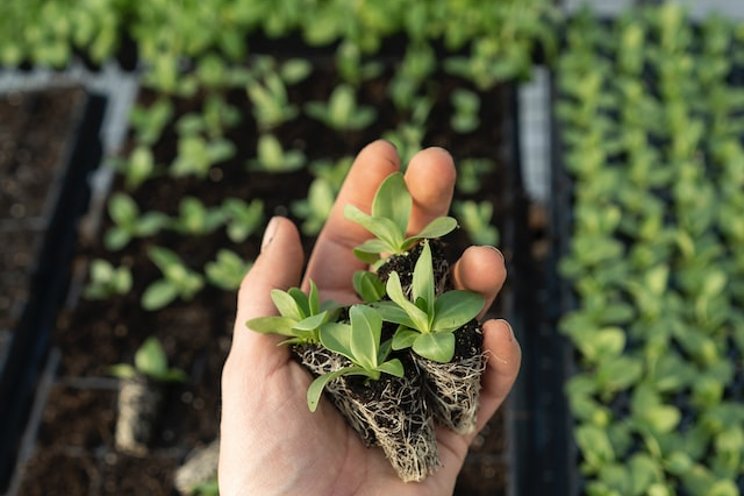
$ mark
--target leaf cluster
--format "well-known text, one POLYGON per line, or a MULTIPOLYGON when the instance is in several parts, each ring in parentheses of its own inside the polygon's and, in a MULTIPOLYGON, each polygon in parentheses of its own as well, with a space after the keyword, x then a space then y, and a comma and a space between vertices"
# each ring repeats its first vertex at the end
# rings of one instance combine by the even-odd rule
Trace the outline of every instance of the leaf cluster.
POLYGON ((175 368, 169 368, 166 355, 159 340, 154 337, 148 337, 135 354, 134 361, 134 365, 123 363, 114 365, 110 367, 109 372, 116 377, 123 379, 132 379, 143 376, 159 382, 183 382, 187 379, 187 375, 183 370, 175 368))

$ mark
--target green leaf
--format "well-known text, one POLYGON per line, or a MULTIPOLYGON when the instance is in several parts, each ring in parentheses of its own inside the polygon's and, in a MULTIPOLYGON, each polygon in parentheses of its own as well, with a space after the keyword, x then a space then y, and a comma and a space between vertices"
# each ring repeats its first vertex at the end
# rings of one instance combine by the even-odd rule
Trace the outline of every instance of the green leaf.
POLYGON ((123 193, 116 193, 110 198, 108 208, 109 214, 113 221, 118 225, 132 225, 136 220, 139 215, 139 209, 133 199, 129 196, 123 193))
POLYGON ((307 295, 298 288, 295 287, 288 290, 289 295, 294 299, 300 311, 301 318, 311 315, 310 310, 309 303, 307 295))
POLYGON ((397 272, 392 272, 389 276, 386 286, 386 290, 389 297, 407 313, 410 318, 413 328, 417 329, 422 332, 429 332, 429 323, 428 316, 420 309, 406 298, 402 291, 399 277, 397 272))
POLYGON ((358 259, 366 263, 372 264, 380 258, 380 254, 387 251, 390 252, 394 252, 393 248, 387 245, 384 241, 374 238, 366 241, 360 245, 354 248, 353 252, 358 259))
POLYGON ((344 356, 354 361, 354 359, 351 342, 352 329, 350 325, 346 324, 332 323, 328 323, 320 327, 319 334, 321 344, 329 350, 344 356))
POLYGON ((373 307, 377 309, 384 321, 399 324, 411 328, 415 328, 415 325, 407 313, 399 306, 396 303, 388 301, 382 301, 374 304, 373 307))
POLYGON ((176 253, 168 249, 157 246, 153 246, 148 251, 148 255, 150 258, 158 267, 163 273, 167 273, 170 267, 177 266, 181 266, 181 260, 176 253))
POLYGON ((334 372, 322 375, 318 377, 312 382, 307 391, 307 403, 311 413, 316 411, 321 395, 324 389, 329 382, 341 376, 352 373, 357 367, 347 367, 334 372))
POLYGON ((297 335, 297 333, 293 331, 293 327, 297 322, 297 321, 288 317, 278 316, 269 316, 267 317, 261 317, 252 319, 246 322, 248 329, 258 333, 271 334, 276 334, 293 337, 297 335))
POLYGON ((303 331, 311 331, 318 328, 321 324, 322 325, 327 318, 327 312, 321 312, 321 313, 313 315, 302 320, 294 324, 292 328, 303 331))
POLYGON ((414 352, 423 357, 436 362, 445 363, 450 362, 454 356, 455 346, 455 338, 453 333, 449 332, 440 332, 438 333, 428 333, 420 334, 414 342, 412 348, 414 352))
POLYGON ((403 326, 399 326, 392 340, 392 348, 395 350, 399 350, 411 347, 416 339, 422 334, 409 328, 403 326))
POLYGON ((130 242, 131 238, 130 232, 120 227, 112 226, 106 233, 104 239, 104 243, 107 249, 111 251, 117 251, 123 248, 130 242))
POLYGON ((308 304, 310 315, 317 315, 320 311, 319 293, 317 287, 312 279, 310 279, 309 284, 310 284, 310 288, 308 296, 308 304))
POLYGON ((428 241, 426 241, 414 268, 412 283, 412 290, 413 300, 417 302, 420 297, 424 300, 425 306, 425 310, 430 317, 434 314, 435 306, 435 284, 434 280, 432 256, 428 241))
POLYGON ((447 234, 457 228, 457 221, 451 217, 438 217, 432 221, 418 233, 410 237, 405 240, 406 249, 414 244, 420 239, 428 239, 441 237, 447 234))
POLYGON ((478 313, 483 309, 484 299, 480 294, 467 291, 454 290, 444 293, 436 300, 434 314, 433 330, 438 332, 454 330, 462 326, 477 316, 478 313))
POLYGON ((136 377, 137 373, 136 369, 132 366, 128 364, 117 364, 109 367, 109 374, 120 379, 132 379, 136 377))
POLYGON ((399 252, 403 243, 404 232, 398 230, 398 228, 392 220, 385 218, 378 218, 367 215, 354 205, 348 204, 343 211, 346 218, 359 224, 371 233, 385 244, 389 251, 394 252, 399 252))
POLYGON ((349 312, 351 323, 351 349, 356 363, 366 369, 371 370, 376 368, 382 321, 380 316, 376 310, 362 305, 355 305, 350 308, 349 312))
POLYGON ((287 292, 277 289, 273 289, 271 292, 271 298, 274 304, 281 315, 295 321, 299 321, 303 319, 303 314, 296 300, 287 292))
POLYGON ((401 233, 405 233, 407 229, 412 206, 412 199, 405 183, 403 173, 397 172, 388 176, 380 185, 375 195, 372 206, 372 217, 387 218, 393 221, 401 233))
POLYGON ((154 337, 149 337, 137 351, 134 358, 135 368, 143 374, 152 377, 157 377, 164 374, 168 371, 167 359, 164 351, 159 341, 154 337))
POLYGON ((145 291, 142 296, 141 303, 142 307, 147 310, 157 310, 166 306, 178 297, 178 288, 168 280, 163 279, 152 283, 145 291))
POLYGON ((376 274, 366 271, 355 271, 353 278, 353 286, 356 292, 362 299, 366 303, 371 303, 379 301, 385 294, 385 287, 376 274))
POLYGON ((380 371, 396 377, 404 377, 404 369, 402 364, 399 359, 395 359, 382 363, 376 368, 380 371))

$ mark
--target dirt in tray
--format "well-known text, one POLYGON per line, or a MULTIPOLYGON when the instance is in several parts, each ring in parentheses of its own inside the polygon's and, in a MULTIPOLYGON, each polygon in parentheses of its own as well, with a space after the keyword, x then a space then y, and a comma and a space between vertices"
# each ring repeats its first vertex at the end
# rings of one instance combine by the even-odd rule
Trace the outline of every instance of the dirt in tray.
MULTIPOLYGON (((65 390, 65 394, 80 394, 78 415, 91 423, 90 431, 100 445, 98 452, 108 453, 100 466, 101 494, 171 494, 174 470, 191 448, 210 442, 217 434, 219 423, 220 374, 230 343, 236 308, 236 294, 208 286, 190 302, 177 302, 161 312, 147 312, 140 307, 139 300, 146 287, 162 276, 146 255, 150 246, 164 246, 177 252, 188 266, 203 273, 205 264, 214 259, 218 249, 227 248, 250 260, 258 255, 263 227, 243 243, 230 242, 223 227, 205 236, 187 237, 167 230, 147 239, 136 239, 119 252, 108 252, 99 244, 82 248, 78 258, 104 258, 116 265, 127 265, 135 276, 135 285, 128 294, 105 301, 83 301, 61 318, 53 340, 62 353, 61 376, 105 376, 111 364, 131 361, 138 346, 151 334, 161 339, 171 364, 185 370, 190 378, 185 384, 171 388, 159 431, 153 442, 153 455, 140 459, 112 455, 113 434, 101 435, 100 430, 112 429, 112 418, 95 410, 104 407, 84 398, 92 392, 65 390)), ((308 171, 276 174, 246 170, 246 160, 255 156, 257 131, 244 90, 228 94, 228 100, 241 109, 242 123, 227 133, 238 149, 237 157, 214 167, 208 179, 157 177, 130 193, 142 211, 160 210, 174 216, 182 196, 195 196, 211 207, 230 197, 264 200, 266 220, 273 214, 292 215, 291 203, 305 198, 312 177, 308 171)), ((466 157, 490 157, 498 163, 495 170, 482 176, 482 192, 458 198, 494 201, 494 223, 501 229, 511 212, 508 178, 502 158, 505 147, 502 123, 508 108, 509 88, 499 87, 482 96, 483 103, 481 131, 462 136, 449 131, 450 91, 464 82, 442 74, 431 118, 431 130, 423 145, 447 146, 457 160, 466 157)), ((366 131, 338 133, 303 115, 274 131, 284 146, 302 150, 310 160, 354 155, 365 145, 399 124, 397 113, 384 94, 390 73, 365 84, 361 91, 361 103, 378 108, 379 121, 366 131)), ((497 416, 477 443, 473 460, 469 460, 461 475, 458 494, 502 494, 505 490, 505 467, 498 464, 483 465, 484 455, 500 457, 504 449, 502 415, 497 416), (483 484, 484 473, 490 478, 483 484)), ((308 80, 290 89, 290 97, 295 105, 327 98, 339 78, 320 66, 308 80)), ((43 453, 67 444, 65 415, 45 415, 43 453)), ((171 164, 177 147, 173 120, 154 150, 156 163, 171 164)), ((462 230, 446 239, 451 260, 470 243, 462 230)), ((188 100, 175 100, 178 115, 201 108, 201 96, 188 100)), ((140 102, 153 102, 157 96, 145 90, 140 96, 140 102)), ((46 409, 54 409, 63 398, 53 394, 46 409)), ((313 238, 303 236, 306 253, 312 248, 313 238)), ((116 179, 114 190, 124 190, 122 177, 116 179)), ((82 485, 89 474, 78 469, 82 485)), ((101 233, 112 224, 106 216, 101 233)), ((93 456, 91 450, 82 448, 86 456, 93 456)))
POLYGON ((55 187, 60 186, 68 151, 76 139, 73 123, 86 99, 82 89, 71 88, 29 93, 11 92, 0 96, 0 239, 4 240, 0 248, 0 330, 12 330, 28 295, 29 276, 56 197, 55 187))

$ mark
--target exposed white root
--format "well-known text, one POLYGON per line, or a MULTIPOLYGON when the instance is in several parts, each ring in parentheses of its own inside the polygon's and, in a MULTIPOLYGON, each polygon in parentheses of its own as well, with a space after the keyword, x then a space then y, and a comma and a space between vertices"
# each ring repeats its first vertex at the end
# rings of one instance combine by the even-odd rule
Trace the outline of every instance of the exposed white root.
POLYGON ((460 434, 472 433, 476 427, 476 420, 480 389, 480 380, 487 363, 485 353, 481 353, 469 358, 455 362, 445 363, 439 363, 411 354, 418 365, 425 373, 424 388, 428 405, 432 408, 436 421, 460 434))
MULTIPOLYGON (((386 456, 402 481, 421 481, 439 467, 439 459, 432 417, 423 401, 423 397, 420 382, 414 383, 408 379, 388 376, 383 379, 385 385, 374 397, 362 398, 350 387, 348 378, 340 378, 329 383, 326 389, 334 403, 350 424, 360 435, 368 446, 375 444, 382 448, 386 456)), ((349 364, 344 357, 330 356, 327 350, 320 348, 307 347, 297 353, 315 374, 336 370, 349 364)))

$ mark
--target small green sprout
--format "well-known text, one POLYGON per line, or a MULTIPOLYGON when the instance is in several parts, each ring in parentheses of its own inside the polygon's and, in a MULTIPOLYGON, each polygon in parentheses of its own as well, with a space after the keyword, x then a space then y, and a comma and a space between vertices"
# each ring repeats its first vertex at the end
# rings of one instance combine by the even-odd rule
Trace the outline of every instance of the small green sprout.
POLYGON ((205 267, 205 273, 208 281, 213 285, 225 290, 235 290, 239 287, 245 274, 250 270, 252 263, 245 261, 233 251, 225 249, 221 249, 217 254, 215 261, 208 262, 205 267))
POLYGON ((127 190, 133 190, 153 176, 156 170, 155 161, 152 150, 149 146, 143 145, 139 145, 130 153, 128 158, 122 159, 115 162, 117 170, 124 175, 125 181, 125 186, 127 190))
POLYGON ((285 84, 279 74, 273 72, 266 74, 262 79, 251 78, 248 83, 246 89, 248 96, 251 101, 253 114, 260 130, 267 131, 295 118, 299 112, 298 108, 290 103, 285 84))
POLYGON ((250 170, 256 170, 268 172, 290 172, 303 168, 306 162, 306 157, 301 150, 284 150, 279 140, 273 134, 263 134, 258 138, 257 149, 257 158, 248 161, 248 166, 250 170))
POLYGON ((135 141, 140 145, 150 146, 156 143, 160 138, 165 127, 170 121, 174 113, 173 103, 166 97, 162 97, 147 107, 136 105, 131 112, 130 117, 130 121, 135 134, 135 141))
POLYGON ((493 216, 493 204, 487 201, 477 203, 474 201, 455 202, 454 208, 472 242, 483 245, 494 245, 498 243, 499 239, 499 233, 496 227, 492 226, 490 223, 493 216))
POLYGON ((393 302, 380 302, 375 305, 384 320, 399 325, 392 341, 392 347, 396 350, 412 347, 414 352, 423 357, 438 362, 445 363, 452 360, 455 350, 455 331, 476 317, 483 307, 484 303, 483 297, 476 293, 458 290, 448 291, 436 297, 431 250, 426 242, 414 269, 411 301, 404 295, 397 272, 391 272, 386 287, 387 295, 393 302))
POLYGON ((453 130, 462 134, 469 133, 477 129, 480 123, 478 114, 480 107, 480 99, 476 93, 466 89, 458 88, 451 95, 451 102, 454 108, 454 113, 451 117, 450 124, 453 130))
POLYGON ((380 258, 382 253, 393 254, 403 254, 423 239, 434 238, 446 235, 457 227, 457 221, 451 217, 439 217, 433 220, 418 233, 412 236, 405 237, 413 202, 402 175, 398 172, 390 175, 382 182, 373 200, 371 215, 367 215, 358 208, 352 205, 346 205, 344 213, 347 218, 361 225, 376 237, 354 248, 355 255, 361 260, 368 263, 374 263, 380 258))
POLYGON ((132 275, 130 269, 125 266, 115 268, 112 264, 105 260, 101 259, 96 259, 91 262, 90 271, 90 281, 88 285, 85 289, 84 296, 91 300, 104 300, 116 295, 123 295, 129 292, 132 286, 132 275))
POLYGON ((374 303, 380 301, 386 294, 385 284, 381 281, 377 275, 371 272, 365 271, 355 271, 353 278, 353 286, 356 292, 361 298, 364 303, 374 303))
POLYGON ((115 225, 108 229, 104 237, 104 244, 108 250, 115 251, 122 249, 130 242, 132 238, 147 237, 155 234, 168 223, 167 216, 159 212, 150 212, 141 214, 137 205, 131 197, 123 193, 116 193, 109 199, 108 210, 109 214, 115 225))
POLYGON ((295 215, 304 220, 301 227, 304 234, 310 236, 316 235, 320 231, 331 212, 335 199, 336 195, 331 185, 325 179, 317 178, 312 182, 308 191, 307 198, 297 201, 292 204, 292 210, 295 215))
POLYGON ((459 161, 458 168, 457 182, 456 185, 459 192, 466 194, 475 194, 483 187, 482 176, 491 170, 495 169, 495 165, 491 159, 483 158, 469 158, 459 161))
POLYGON ((182 177, 192 175, 202 179, 207 177, 212 166, 218 163, 226 161, 233 157, 235 153, 235 145, 229 140, 222 138, 206 139, 200 135, 189 135, 179 136, 177 155, 170 168, 171 175, 175 177, 182 177))
POLYGON ((281 316, 258 317, 249 321, 245 325, 250 329, 258 333, 278 334, 289 338, 280 344, 306 344, 319 342, 319 328, 324 324, 331 322, 336 318, 338 307, 333 301, 320 302, 318 289, 314 282, 310 280, 310 289, 307 295, 298 288, 290 288, 287 292, 277 289, 271 290, 271 298, 281 316))
POLYGON ((123 363, 114 365, 110 367, 109 371, 112 375, 121 379, 133 379, 139 376, 143 376, 161 382, 183 382, 187 379, 187 375, 183 370, 175 368, 169 368, 166 355, 158 339, 154 337, 149 337, 135 353, 134 362, 134 366, 123 363))
POLYGON ((264 221, 264 203, 259 199, 255 199, 249 203, 237 198, 230 198, 223 201, 222 210, 227 227, 227 235, 234 243, 241 243, 251 235, 257 231, 264 221))
POLYGON ((179 204, 179 212, 177 217, 171 220, 169 227, 181 233, 191 235, 204 235, 213 231, 223 224, 224 220, 224 215, 221 208, 207 208, 198 198, 192 197, 184 197, 179 204))
POLYGON ((354 88, 346 84, 342 84, 335 88, 331 94, 327 103, 318 101, 306 103, 305 111, 309 116, 322 122, 329 127, 338 131, 360 130, 370 125, 376 119, 376 112, 374 107, 359 105, 356 99, 356 92, 354 88))
POLYGON ((177 298, 189 301, 203 286, 203 280, 202 276, 186 267, 178 256, 170 250, 160 247, 151 247, 148 254, 151 260, 156 264, 163 274, 164 278, 153 282, 145 291, 142 296, 141 303, 146 310, 156 310, 166 306, 177 298))
POLYGON ((329 159, 323 160, 315 160, 309 164, 309 168, 314 177, 318 179, 322 179, 328 182, 335 194, 340 190, 344 180, 348 173, 353 162, 353 157, 349 156, 343 156, 334 160, 329 159))
POLYGON ((314 412, 317 408, 323 389, 331 381, 342 376, 358 375, 367 377, 372 380, 378 380, 383 373, 398 377, 403 377, 404 373, 403 365, 398 358, 387 360, 391 351, 390 340, 380 345, 382 323, 382 319, 380 315, 375 309, 361 305, 353 305, 349 312, 351 324, 330 323, 322 326, 319 333, 320 341, 324 347, 349 359, 352 365, 333 372, 321 375, 312 382, 307 391, 307 401, 310 411, 314 412))

